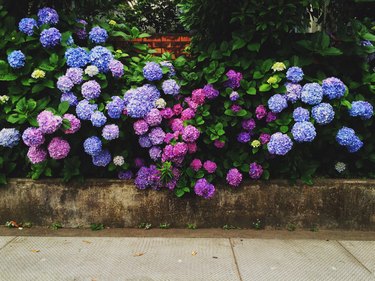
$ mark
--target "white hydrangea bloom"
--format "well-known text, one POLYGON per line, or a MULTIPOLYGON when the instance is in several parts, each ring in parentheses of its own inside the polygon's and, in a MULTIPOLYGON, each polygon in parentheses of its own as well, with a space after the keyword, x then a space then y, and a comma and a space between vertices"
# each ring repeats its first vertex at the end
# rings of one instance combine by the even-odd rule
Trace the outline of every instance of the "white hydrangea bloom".
POLYGON ((123 156, 115 156, 113 159, 113 163, 117 166, 121 166, 125 163, 124 158, 123 156))
POLYGON ((99 73, 99 69, 95 66, 94 65, 91 65, 87 66, 85 70, 85 74, 90 75, 88 76, 92 77, 98 74, 99 73))
POLYGON ((343 173, 346 169, 346 164, 342 162, 337 162, 335 165, 335 170, 339 173, 343 173))

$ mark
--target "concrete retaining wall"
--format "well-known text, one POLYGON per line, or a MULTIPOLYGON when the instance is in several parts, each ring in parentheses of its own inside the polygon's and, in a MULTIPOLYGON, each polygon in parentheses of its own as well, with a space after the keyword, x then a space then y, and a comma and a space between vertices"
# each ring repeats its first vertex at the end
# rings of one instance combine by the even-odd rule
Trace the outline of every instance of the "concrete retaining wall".
POLYGON ((88 180, 84 183, 74 183, 64 184, 57 180, 46 180, 34 181, 26 179, 11 179, 8 185, 0 187, 0 223, 10 220, 33 222, 34 225, 49 225, 58 221, 67 227, 87 226, 91 223, 101 223, 113 227, 135 227, 144 222, 157 226, 161 223, 170 223, 172 227, 186 227, 186 223, 196 223, 198 227, 221 227, 226 224, 248 228, 258 220, 265 226, 285 228, 286 224, 293 224, 299 227, 310 227, 315 224, 322 228, 333 228, 375 230, 375 180, 317 180, 314 186, 297 185, 293 187, 286 181, 250 182, 236 190, 226 187, 219 187, 216 196, 209 201, 195 197, 178 199, 168 191, 138 191, 131 182, 112 180, 88 180))

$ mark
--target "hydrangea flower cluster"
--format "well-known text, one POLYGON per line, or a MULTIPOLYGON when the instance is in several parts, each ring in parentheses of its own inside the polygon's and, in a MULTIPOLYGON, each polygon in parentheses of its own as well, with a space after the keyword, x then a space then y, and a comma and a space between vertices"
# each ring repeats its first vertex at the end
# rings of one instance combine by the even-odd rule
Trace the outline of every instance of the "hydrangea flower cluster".
POLYGON ((143 69, 143 74, 145 78, 149 81, 157 81, 162 79, 163 75, 162 69, 158 63, 152 62, 147 62, 143 69))
POLYGON ((321 86, 317 83, 308 83, 304 85, 301 91, 301 101, 305 103, 310 105, 314 105, 318 104, 322 101, 323 97, 323 90, 321 86))
POLYGON ((302 69, 298 67, 291 67, 287 70, 286 77, 287 79, 293 83, 298 83, 298 82, 302 81, 304 74, 302 69))
POLYGON ((76 47, 78 48, 68 48, 65 53, 66 62, 67 66, 71 67, 80 68, 84 67, 89 63, 90 59, 89 54, 85 49, 81 47, 76 47))
POLYGON ((89 40, 93 43, 97 44, 101 44, 105 43, 108 37, 108 34, 106 30, 97 26, 95 27, 93 27, 89 33, 89 40))
POLYGON ((15 146, 19 143, 20 137, 20 133, 17 129, 13 128, 3 128, 0 132, 0 146, 11 148, 15 146))
POLYGON ((312 116, 318 124, 323 125, 325 125, 331 123, 334 118, 335 114, 335 113, 332 106, 330 104, 326 103, 322 103, 317 105, 312 108, 312 116))
POLYGON ((300 142, 298 143, 305 142, 311 142, 315 139, 316 135, 316 131, 314 125, 310 122, 305 121, 301 122, 296 122, 292 128, 291 132, 295 141, 300 142))
POLYGON ((37 14, 38 18, 39 25, 46 24, 52 25, 56 25, 59 21, 59 17, 58 13, 54 9, 47 7, 40 9, 37 14))
POLYGON ((216 191, 214 185, 211 184, 204 178, 197 180, 196 184, 195 182, 194 190, 195 194, 202 197, 206 199, 209 199, 213 197, 216 191))
POLYGON ((241 184, 242 180, 242 175, 237 168, 233 168, 229 170, 226 176, 226 180, 228 184, 234 187, 238 187, 241 184))
POLYGON ((250 178, 253 179, 260 179, 263 173, 263 167, 259 164, 255 162, 254 162, 250 164, 249 173, 250 178))
POLYGON ((9 64, 12 68, 17 69, 22 68, 25 64, 26 60, 26 56, 19 50, 17 50, 10 53, 7 58, 9 64))
POLYGON ((46 48, 52 48, 56 46, 61 43, 62 36, 58 29, 57 29, 53 27, 52 28, 46 29, 41 32, 40 37, 40 41, 43 47, 46 48))
POLYGON ((179 94, 180 88, 180 87, 174 79, 168 79, 163 82, 162 87, 163 91, 165 94, 175 96, 179 94))
POLYGON ((363 120, 365 120, 370 119, 373 115, 374 112, 373 107, 369 102, 363 101, 354 101, 353 103, 352 101, 351 107, 349 111, 349 115, 353 117, 359 117, 363 120))
POLYGON ((230 88, 235 89, 239 87, 240 87, 240 83, 243 77, 242 73, 238 72, 237 72, 234 70, 229 70, 226 74, 226 75, 228 79, 225 83, 225 86, 230 88))
POLYGON ((334 77, 330 77, 322 81, 322 88, 324 96, 327 96, 330 100, 334 99, 338 99, 343 97, 345 93, 346 89, 346 87, 343 82, 339 79, 334 77))
POLYGON ((25 18, 21 19, 18 26, 19 26, 19 30, 29 36, 32 36, 34 33, 34 28, 37 28, 38 26, 37 22, 35 19, 31 18, 25 18))
POLYGON ((268 106, 271 111, 275 113, 279 113, 284 110, 288 106, 286 98, 282 95, 278 94, 274 94, 268 101, 268 106))
POLYGON ((283 134, 280 132, 279 132, 272 134, 270 140, 267 145, 268 150, 270 154, 280 155, 284 155, 286 154, 292 149, 293 143, 292 141, 287 134, 283 134))
POLYGON ((341 145, 346 147, 347 148, 349 152, 353 153, 358 151, 363 145, 363 143, 355 133, 355 131, 351 128, 345 127, 344 125, 338 132, 336 136, 336 141, 341 145))

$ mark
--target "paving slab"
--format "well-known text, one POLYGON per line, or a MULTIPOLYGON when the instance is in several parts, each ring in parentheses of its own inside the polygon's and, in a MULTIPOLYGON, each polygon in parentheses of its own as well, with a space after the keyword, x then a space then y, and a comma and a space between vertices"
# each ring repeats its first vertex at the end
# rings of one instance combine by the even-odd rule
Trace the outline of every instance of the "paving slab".
POLYGON ((375 275, 375 241, 339 241, 340 244, 344 247, 364 266, 375 275))
POLYGON ((0 261, 0 281, 7 281, 40 281, 69 280, 110 281, 115 280, 128 281, 180 281, 211 280, 236 281, 240 280, 238 274, 229 239, 175 238, 119 238, 71 237, 18 237, 1 250, 0 261))
POLYGON ((14 236, 0 236, 0 250, 4 247, 16 237, 14 236))
POLYGON ((362 280, 360 281, 375 280, 375 276, 367 269, 336 241, 306 240, 271 240, 249 239, 231 239, 239 270, 241 276, 243 281, 253 280, 260 281, 271 281, 278 280, 299 281, 330 280, 345 281, 362 280))

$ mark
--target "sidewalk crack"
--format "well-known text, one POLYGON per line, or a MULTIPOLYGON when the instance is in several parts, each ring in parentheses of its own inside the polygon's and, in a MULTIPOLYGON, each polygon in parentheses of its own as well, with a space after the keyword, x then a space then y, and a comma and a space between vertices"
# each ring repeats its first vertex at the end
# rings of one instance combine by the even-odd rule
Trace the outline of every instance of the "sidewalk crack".
POLYGON ((4 243, 6 244, 1 247, 0 248, 0 252, 2 250, 17 238, 19 236, 16 236, 14 237, 6 243, 4 243))
POLYGON ((229 238, 230 245, 231 247, 232 253, 235 263, 238 276, 240 281, 243 281, 239 268, 236 256, 234 252, 233 246, 234 248, 233 242, 231 238, 229 238))
POLYGON ((349 255, 353 257, 357 262, 369 272, 372 274, 374 273, 367 267, 359 260, 358 260, 356 256, 355 256, 341 243, 339 242, 341 241, 336 241, 348 254, 349 252, 349 255))

